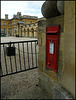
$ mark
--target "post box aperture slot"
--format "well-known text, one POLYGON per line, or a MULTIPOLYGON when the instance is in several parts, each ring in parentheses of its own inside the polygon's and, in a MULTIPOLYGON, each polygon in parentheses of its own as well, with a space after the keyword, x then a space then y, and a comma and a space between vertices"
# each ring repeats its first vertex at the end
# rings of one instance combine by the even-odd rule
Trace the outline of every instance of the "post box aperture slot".
POLYGON ((47 33, 47 35, 57 35, 57 33, 47 33))
POLYGON ((54 43, 49 43, 49 52, 50 54, 54 54, 54 43))

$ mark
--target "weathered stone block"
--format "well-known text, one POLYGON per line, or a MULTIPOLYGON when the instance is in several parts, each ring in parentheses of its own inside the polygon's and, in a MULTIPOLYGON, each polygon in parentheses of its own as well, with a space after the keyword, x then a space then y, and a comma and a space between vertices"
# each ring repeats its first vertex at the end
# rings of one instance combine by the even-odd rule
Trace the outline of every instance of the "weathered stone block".
POLYGON ((57 86, 53 88, 53 99, 73 99, 72 95, 69 93, 67 92, 69 91, 67 91, 61 87, 59 86, 57 86))
POLYGON ((38 69, 42 71, 43 71, 42 61, 40 60, 38 60, 38 69))
POLYGON ((42 46, 45 46, 46 44, 46 32, 44 33, 42 33, 42 46))
POLYGON ((61 81, 62 88, 63 87, 70 92, 73 96, 75 99, 75 1, 65 1, 65 9, 64 24, 64 64, 62 76, 61 81))
POLYGON ((52 96, 53 94, 53 86, 55 86, 57 82, 56 80, 50 78, 50 75, 48 78, 47 74, 44 73, 40 71, 38 71, 39 73, 39 86, 46 91, 52 96))

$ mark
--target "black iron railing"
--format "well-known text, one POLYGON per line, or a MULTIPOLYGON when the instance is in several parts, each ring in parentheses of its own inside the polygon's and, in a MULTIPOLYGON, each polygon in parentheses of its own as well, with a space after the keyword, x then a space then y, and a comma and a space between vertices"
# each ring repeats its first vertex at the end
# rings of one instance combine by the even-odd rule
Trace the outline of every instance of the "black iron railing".
POLYGON ((17 73, 33 69, 38 67, 38 61, 37 63, 38 55, 37 57, 38 51, 38 42, 37 40, 34 40, 30 41, 24 41, 14 42, 0 43, 1 47, 1 64, 0 73, 1 73, 0 75, 1 77, 17 73))

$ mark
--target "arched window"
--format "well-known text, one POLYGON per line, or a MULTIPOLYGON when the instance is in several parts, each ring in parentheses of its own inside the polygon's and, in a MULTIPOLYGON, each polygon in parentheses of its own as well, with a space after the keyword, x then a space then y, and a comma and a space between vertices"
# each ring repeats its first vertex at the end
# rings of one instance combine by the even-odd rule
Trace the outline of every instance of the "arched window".
POLYGON ((26 32, 25 28, 24 31, 25 32, 26 32))
POLYGON ((27 28, 27 32, 29 33, 29 28, 27 28))
POLYGON ((32 28, 31 27, 31 32, 34 33, 34 29, 32 28))

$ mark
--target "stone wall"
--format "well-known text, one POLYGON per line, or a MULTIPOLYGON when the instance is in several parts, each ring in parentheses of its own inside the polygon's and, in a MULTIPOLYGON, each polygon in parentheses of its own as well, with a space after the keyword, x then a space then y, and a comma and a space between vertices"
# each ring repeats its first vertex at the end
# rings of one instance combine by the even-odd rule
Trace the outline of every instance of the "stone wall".
POLYGON ((53 91, 53 87, 56 86, 56 85, 61 83, 61 79, 63 64, 63 43, 64 31, 63 33, 64 27, 64 17, 63 15, 61 16, 56 17, 52 18, 48 18, 47 20, 42 20, 41 22, 41 19, 38 23, 38 41, 39 47, 38 58, 38 62, 39 76, 39 85, 44 89, 50 94, 52 95, 53 91), (56 25, 60 25, 60 31, 59 35, 60 33, 59 37, 60 35, 59 44, 59 51, 58 66, 58 71, 57 73, 51 70, 52 69, 47 69, 45 63, 46 65, 46 26, 54 26, 56 25))
POLYGON ((65 3, 64 16, 65 14, 64 19, 64 65, 62 77, 62 82, 61 80, 62 87, 64 87, 75 99, 75 1, 68 1, 70 2, 66 1, 65 0, 65 3))

